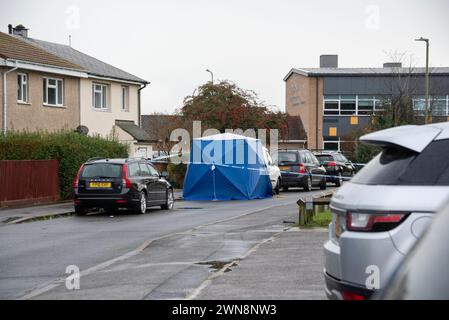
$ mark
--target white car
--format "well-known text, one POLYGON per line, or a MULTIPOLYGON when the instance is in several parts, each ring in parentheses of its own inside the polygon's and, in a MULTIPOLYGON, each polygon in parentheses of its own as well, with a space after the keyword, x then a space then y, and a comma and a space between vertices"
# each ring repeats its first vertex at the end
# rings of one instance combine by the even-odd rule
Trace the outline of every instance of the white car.
POLYGON ((435 213, 439 211, 449 200, 449 122, 418 126, 404 126, 387 129, 362 136, 359 140, 382 147, 381 153, 368 163, 352 180, 347 182, 334 194, 330 206, 334 216, 329 228, 329 239, 324 246, 325 262, 326 295, 332 299, 365 299, 371 297, 377 290, 381 290, 396 268, 421 236, 431 222, 435 213))
POLYGON ((264 160, 267 166, 270 178, 270 181, 272 185, 273 191, 276 195, 280 193, 281 181, 281 174, 280 170, 278 166, 274 164, 274 162, 271 157, 267 148, 263 147, 264 160))

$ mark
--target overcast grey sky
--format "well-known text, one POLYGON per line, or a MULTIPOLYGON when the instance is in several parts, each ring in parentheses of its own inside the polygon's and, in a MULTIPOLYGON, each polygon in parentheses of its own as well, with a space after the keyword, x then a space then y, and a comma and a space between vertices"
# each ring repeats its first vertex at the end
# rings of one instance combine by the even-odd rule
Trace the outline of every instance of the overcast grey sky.
POLYGON ((225 79, 234 81, 244 88, 256 91, 265 102, 284 111, 285 99, 283 76, 293 67, 318 67, 319 54, 338 54, 340 67, 376 67, 389 60, 388 53, 396 50, 413 55, 415 64, 422 66, 425 62, 425 45, 412 39, 422 36, 431 38, 431 66, 449 66, 449 0, 338 0, 279 0, 275 1, 253 0, 187 0, 145 1, 141 0, 109 1, 82 0, 60 1, 43 0, 37 1, 16 0, 12 1, 0 0, 0 31, 7 32, 7 23, 15 25, 21 23, 30 28, 29 35, 34 38, 61 43, 68 43, 68 35, 72 34, 72 46, 77 49, 152 82, 144 91, 142 100, 143 113, 160 112, 169 113, 182 106, 183 97, 192 93, 197 86, 211 79, 204 69, 209 68, 214 72, 216 79, 225 79))

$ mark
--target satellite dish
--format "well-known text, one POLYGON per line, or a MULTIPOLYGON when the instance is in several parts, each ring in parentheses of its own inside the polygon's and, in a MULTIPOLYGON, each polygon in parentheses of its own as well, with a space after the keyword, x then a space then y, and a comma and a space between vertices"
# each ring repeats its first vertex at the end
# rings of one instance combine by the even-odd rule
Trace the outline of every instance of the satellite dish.
POLYGON ((82 135, 86 135, 90 132, 89 131, 88 127, 81 125, 77 127, 75 131, 76 132, 82 135))

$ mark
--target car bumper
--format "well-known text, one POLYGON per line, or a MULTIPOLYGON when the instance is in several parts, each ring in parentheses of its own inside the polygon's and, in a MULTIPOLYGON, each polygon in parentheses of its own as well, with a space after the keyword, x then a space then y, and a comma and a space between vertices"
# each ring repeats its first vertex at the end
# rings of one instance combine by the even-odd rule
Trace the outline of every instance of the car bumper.
POLYGON ((76 206, 87 208, 95 208, 116 207, 116 208, 120 207, 127 208, 136 206, 139 202, 139 199, 129 194, 123 194, 121 195, 100 195, 102 196, 94 195, 75 195, 74 204, 76 206))
POLYGON ((282 186, 306 186, 307 184, 307 175, 287 175, 283 174, 281 178, 282 178, 282 186))
POLYGON ((372 295, 376 293, 376 290, 371 290, 364 287, 345 282, 341 280, 335 278, 330 275, 324 269, 325 284, 325 288, 326 294, 328 299, 335 300, 360 300, 371 299, 372 295))

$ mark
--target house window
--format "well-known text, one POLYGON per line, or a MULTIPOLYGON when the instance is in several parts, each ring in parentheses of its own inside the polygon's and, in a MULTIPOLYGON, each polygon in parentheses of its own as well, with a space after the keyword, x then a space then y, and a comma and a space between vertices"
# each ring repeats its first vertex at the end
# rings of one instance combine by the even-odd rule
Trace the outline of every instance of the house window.
POLYGON ((101 84, 96 84, 94 83, 92 87, 93 91, 92 96, 92 104, 93 108, 98 109, 107 109, 107 102, 106 104, 107 96, 107 85, 101 84))
POLYGON ((128 103, 129 95, 129 88, 126 86, 122 86, 121 89, 121 111, 128 111, 129 109, 128 103))
POLYGON ((64 101, 63 96, 64 98, 64 85, 62 79, 48 78, 43 78, 43 100, 44 104, 54 106, 63 106, 64 101))
POLYGON ((18 99, 17 97, 18 102, 24 102, 24 103, 28 102, 28 83, 27 74, 18 74, 18 99))

